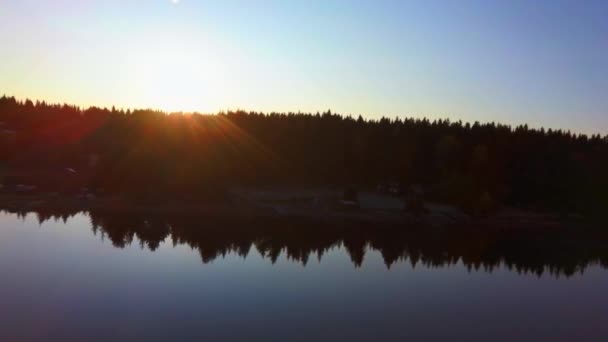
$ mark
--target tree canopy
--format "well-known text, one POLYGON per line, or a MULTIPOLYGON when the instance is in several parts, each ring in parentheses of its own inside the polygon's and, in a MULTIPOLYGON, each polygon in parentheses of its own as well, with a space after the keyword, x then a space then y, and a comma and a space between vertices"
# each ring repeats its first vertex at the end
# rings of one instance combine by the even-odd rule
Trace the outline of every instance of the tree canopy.
POLYGON ((152 110, 122 110, 92 107, 84 110, 75 106, 26 101, 5 96, 0 99, 0 156, 5 184, 19 182, 38 185, 41 189, 60 190, 73 186, 84 186, 146 197, 152 195, 198 196, 218 193, 232 185, 312 184, 372 186, 382 182, 397 182, 405 185, 420 184, 428 189, 429 196, 470 209, 486 206, 505 204, 521 207, 598 216, 608 211, 608 137, 583 135, 561 130, 530 129, 527 125, 513 126, 494 123, 469 123, 411 118, 381 119, 375 120, 342 116, 329 111, 322 113, 267 113, 232 111, 209 115, 193 113, 168 113, 152 110), (68 167, 77 171, 77 176, 63 175, 63 170, 68 167))

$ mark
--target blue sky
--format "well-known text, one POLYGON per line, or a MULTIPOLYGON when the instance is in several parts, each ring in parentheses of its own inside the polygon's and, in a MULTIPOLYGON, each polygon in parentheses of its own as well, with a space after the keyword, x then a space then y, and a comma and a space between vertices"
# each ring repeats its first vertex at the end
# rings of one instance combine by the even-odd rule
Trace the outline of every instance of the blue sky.
POLYGON ((155 107, 170 110, 196 110, 206 112, 237 108, 265 111, 322 111, 330 108, 335 112, 375 118, 382 116, 409 116, 487 121, 571 129, 588 133, 608 134, 608 1, 360 1, 350 0, 228 1, 180 0, 176 5, 170 0, 66 0, 44 1, 22 0, 0 2, 0 92, 11 95, 88 105, 131 107, 155 107))

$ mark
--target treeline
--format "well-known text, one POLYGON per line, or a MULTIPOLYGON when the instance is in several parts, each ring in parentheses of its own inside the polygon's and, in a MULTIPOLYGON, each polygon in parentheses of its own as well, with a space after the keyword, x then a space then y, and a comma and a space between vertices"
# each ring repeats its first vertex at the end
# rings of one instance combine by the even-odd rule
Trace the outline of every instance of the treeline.
POLYGON ((559 130, 531 129, 524 125, 515 127, 492 123, 483 124, 408 118, 370 120, 337 115, 330 112, 312 114, 290 113, 263 113, 239 111, 208 115, 175 113, 171 114, 150 110, 83 109, 67 105, 50 105, 43 102, 19 101, 12 97, 1 97, 0 102, 0 158, 4 163, 4 184, 23 182, 45 189, 66 189, 84 185, 92 189, 128 193, 141 198, 149 198, 156 195, 195 197, 221 194, 226 187, 243 184, 305 184, 368 187, 383 182, 398 182, 404 186, 423 185, 429 198, 453 203, 470 210, 494 208, 502 204, 534 209, 599 216, 608 211, 608 138, 597 135, 587 136, 559 130), (76 172, 64 173, 67 168, 76 172))

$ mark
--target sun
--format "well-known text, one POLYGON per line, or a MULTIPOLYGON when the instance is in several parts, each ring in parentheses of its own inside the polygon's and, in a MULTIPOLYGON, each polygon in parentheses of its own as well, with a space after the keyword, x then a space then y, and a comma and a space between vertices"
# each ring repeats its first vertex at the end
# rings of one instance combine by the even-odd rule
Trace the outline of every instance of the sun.
POLYGON ((180 0, 171 0, 171 3, 175 5, 179 4, 180 0))
POLYGON ((209 112, 217 110, 215 102, 221 100, 224 96, 221 89, 225 89, 225 74, 221 63, 210 54, 198 49, 174 42, 159 39, 163 48, 144 49, 132 52, 133 66, 131 77, 134 85, 132 94, 138 103, 167 111, 198 111, 209 112))

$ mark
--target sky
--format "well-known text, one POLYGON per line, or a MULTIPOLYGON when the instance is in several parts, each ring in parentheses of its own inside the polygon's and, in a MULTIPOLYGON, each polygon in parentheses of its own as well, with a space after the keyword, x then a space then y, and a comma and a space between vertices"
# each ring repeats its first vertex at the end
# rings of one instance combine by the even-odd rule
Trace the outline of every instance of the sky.
POLYGON ((524 0, 437 1, 341 0, 98 0, 0 0, 0 94, 85 106, 155 108, 171 111, 214 112, 233 109, 305 112, 326 111, 369 118, 422 117, 513 124, 526 123, 533 127, 562 128, 585 133, 608 134, 608 1, 524 0))

